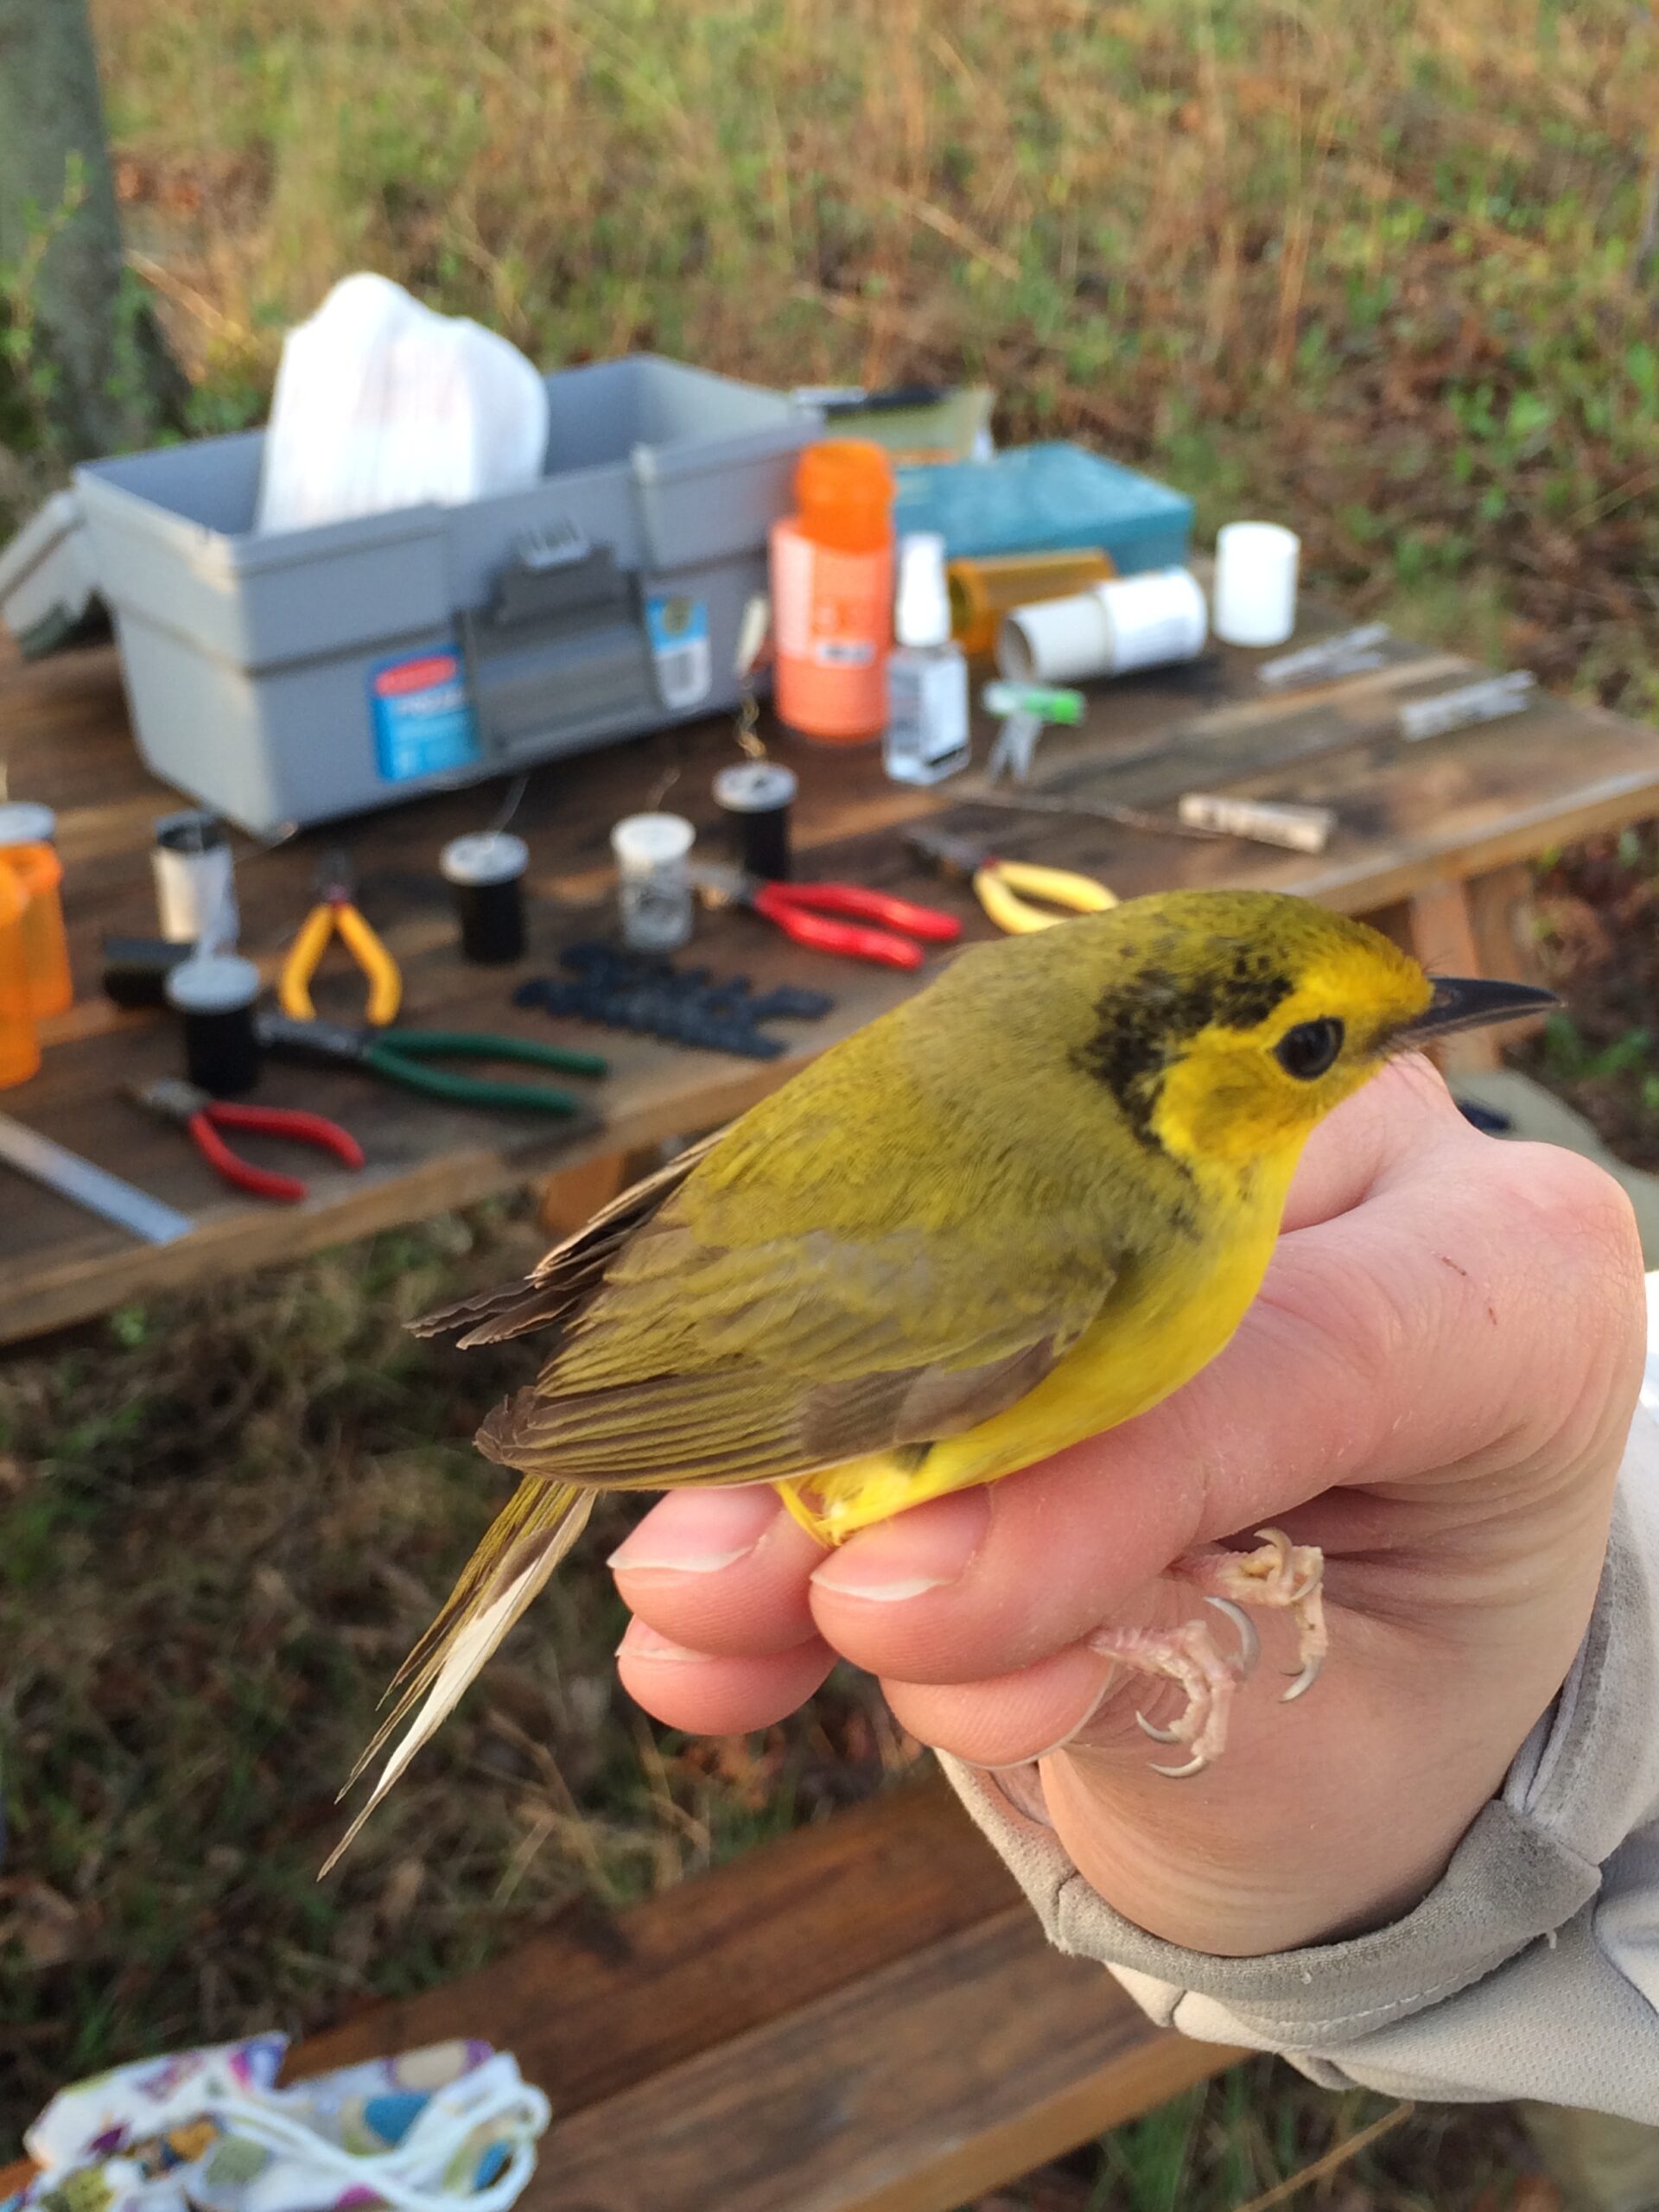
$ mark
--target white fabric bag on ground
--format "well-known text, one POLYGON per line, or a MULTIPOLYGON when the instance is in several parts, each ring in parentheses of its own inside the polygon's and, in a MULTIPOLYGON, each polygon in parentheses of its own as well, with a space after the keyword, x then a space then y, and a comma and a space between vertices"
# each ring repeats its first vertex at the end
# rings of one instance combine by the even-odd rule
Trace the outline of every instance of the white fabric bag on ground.
POLYGON ((448 505, 526 487, 542 474, 549 425, 547 387, 535 368, 509 341, 469 320, 438 315, 385 277, 364 271, 336 283, 315 315, 286 335, 266 436, 256 529, 262 534, 298 529, 429 502, 448 505))

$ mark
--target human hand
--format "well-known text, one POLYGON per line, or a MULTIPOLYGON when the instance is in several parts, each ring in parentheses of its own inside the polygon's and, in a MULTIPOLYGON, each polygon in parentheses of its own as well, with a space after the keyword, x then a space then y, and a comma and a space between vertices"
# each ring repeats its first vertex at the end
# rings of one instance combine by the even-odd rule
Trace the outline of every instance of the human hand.
POLYGON ((619 1654, 622 1681, 639 1702, 672 1726, 718 1734, 770 1725, 812 1693, 839 1653, 879 1675, 896 1717, 919 1738, 982 1767, 1037 1760, 1050 1819, 1076 1866, 1110 1905, 1152 1934, 1206 1953, 1246 1956, 1331 1938, 1390 1919, 1423 1895, 1567 1675, 1587 1624, 1603 1560, 1614 1480, 1638 1385, 1645 1343, 1640 1251, 1624 1193, 1598 1169, 1557 1148, 1496 1142, 1469 1128, 1425 1062, 1395 1063, 1330 1117, 1310 1142, 1267 1281, 1230 1346, 1189 1385, 1146 1415, 995 1485, 937 1501, 861 1534, 826 1557, 764 1488, 676 1492, 657 1504, 612 1561, 634 1618, 619 1654), (1283 1628, 1263 1616, 1264 1668, 1236 1700, 1230 1747, 1209 1771, 1176 1784, 1154 1772, 1134 1715, 1149 1685, 1090 1651, 1086 1638, 1104 1623, 1172 1627, 1196 1614, 1195 1594, 1164 1572, 1193 1546, 1249 1538, 1266 1522, 1323 1549, 1332 1651, 1313 1694, 1288 1707, 1262 1693, 1283 1628))

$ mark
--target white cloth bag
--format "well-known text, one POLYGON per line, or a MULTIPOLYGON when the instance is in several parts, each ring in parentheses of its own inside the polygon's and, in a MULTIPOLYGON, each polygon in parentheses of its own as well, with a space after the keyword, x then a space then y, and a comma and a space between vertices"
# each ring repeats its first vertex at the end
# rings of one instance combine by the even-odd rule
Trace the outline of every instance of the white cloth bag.
POLYGON ((257 529, 262 534, 298 529, 429 502, 451 505, 526 487, 542 474, 549 429, 548 390, 534 366, 507 340, 469 320, 438 315, 387 278, 363 271, 340 281, 311 318, 289 331, 284 342, 264 448, 257 529))

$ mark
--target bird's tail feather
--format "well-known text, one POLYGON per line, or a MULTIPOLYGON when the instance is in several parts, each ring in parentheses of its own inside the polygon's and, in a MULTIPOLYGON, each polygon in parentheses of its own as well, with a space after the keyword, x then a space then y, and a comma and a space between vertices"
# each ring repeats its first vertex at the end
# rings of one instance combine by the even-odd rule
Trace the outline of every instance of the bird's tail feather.
POLYGON ((381 1753, 406 1718, 409 1727, 389 1753, 366 1802, 321 1871, 324 1876, 334 1867, 423 1745, 435 1732, 470 1683, 572 1547, 588 1521, 594 1501, 593 1491, 526 1478, 482 1539, 441 1611, 407 1658, 391 1688, 402 1693, 352 1774, 348 1789, 381 1753))

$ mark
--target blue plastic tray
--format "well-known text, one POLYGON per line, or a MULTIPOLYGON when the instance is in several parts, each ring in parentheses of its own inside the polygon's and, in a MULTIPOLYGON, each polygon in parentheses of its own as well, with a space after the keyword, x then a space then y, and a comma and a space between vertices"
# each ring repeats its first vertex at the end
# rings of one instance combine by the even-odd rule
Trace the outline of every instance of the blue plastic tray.
POLYGON ((903 467, 899 471, 893 523, 899 532, 933 531, 944 536, 947 558, 1090 548, 1103 549, 1123 575, 1176 565, 1188 558, 1193 510, 1192 500, 1154 480, 1070 442, 1054 442, 1007 449, 983 461, 903 467))

